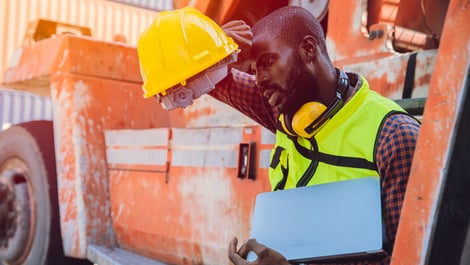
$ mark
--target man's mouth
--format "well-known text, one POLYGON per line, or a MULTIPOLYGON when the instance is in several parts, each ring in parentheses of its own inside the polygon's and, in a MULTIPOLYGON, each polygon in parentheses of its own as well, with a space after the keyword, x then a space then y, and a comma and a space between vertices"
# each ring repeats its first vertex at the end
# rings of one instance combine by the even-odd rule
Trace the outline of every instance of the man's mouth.
POLYGON ((290 115, 291 114, 297 110, 295 107, 295 103, 296 101, 293 97, 295 93, 293 92, 296 90, 291 90, 287 91, 282 89, 278 87, 275 88, 273 87, 266 89, 263 94, 268 100, 269 104, 273 107, 278 109, 281 113, 290 115))
POLYGON ((284 104, 286 97, 286 95, 280 91, 278 90, 274 90, 274 89, 272 90, 266 90, 263 94, 268 100, 269 104, 274 107, 280 107, 284 104))
POLYGON ((292 91, 287 91, 278 85, 273 84, 265 87, 264 87, 263 91, 263 96, 267 98, 268 99, 268 103, 273 107, 277 107, 281 109, 282 109, 288 100, 289 97, 292 91))

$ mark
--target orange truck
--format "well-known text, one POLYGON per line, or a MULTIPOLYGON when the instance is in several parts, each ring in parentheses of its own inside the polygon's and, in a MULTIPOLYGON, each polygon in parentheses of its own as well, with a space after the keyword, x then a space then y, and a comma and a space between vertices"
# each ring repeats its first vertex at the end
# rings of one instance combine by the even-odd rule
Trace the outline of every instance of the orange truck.
MULTIPOLYGON (((0 92, 2 123, 7 124, 0 134, 0 264, 78 264, 82 262, 100 264, 230 264, 227 257, 228 242, 234 235, 243 240, 248 238, 256 194, 270 189, 267 177, 270 150, 274 142, 274 135, 252 121, 208 96, 203 97, 186 109, 167 112, 152 100, 143 100, 136 48, 121 43, 103 42, 88 36, 86 29, 74 27, 74 34, 56 34, 54 23, 44 22, 33 24, 31 39, 13 55, 11 67, 6 70, 0 92), (32 115, 28 122, 10 121, 6 118, 39 108, 49 115, 32 115)), ((174 1, 176 8, 192 4, 220 23, 241 18, 252 24, 268 12, 288 4, 303 5, 317 16, 326 30, 328 46, 335 64, 347 71, 356 71, 368 77, 369 83, 382 94, 394 99, 423 121, 414 159, 392 258, 392 264, 470 264, 470 234, 468 230, 470 211, 469 175, 470 95, 470 2, 461 0, 412 1, 352 0, 306 1, 174 1)))

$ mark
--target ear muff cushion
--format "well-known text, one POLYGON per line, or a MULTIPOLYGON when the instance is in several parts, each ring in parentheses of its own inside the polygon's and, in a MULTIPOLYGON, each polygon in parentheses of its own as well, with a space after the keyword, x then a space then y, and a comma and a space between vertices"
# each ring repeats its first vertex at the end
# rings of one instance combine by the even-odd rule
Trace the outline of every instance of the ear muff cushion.
POLYGON ((288 134, 292 136, 296 136, 296 132, 292 129, 290 121, 284 114, 280 114, 279 120, 283 131, 288 134))
POLYGON ((297 111, 292 119, 292 128, 298 135, 306 138, 311 137, 311 133, 307 133, 305 129, 321 116, 327 108, 324 104, 317 102, 308 102, 301 106, 301 108, 297 111))

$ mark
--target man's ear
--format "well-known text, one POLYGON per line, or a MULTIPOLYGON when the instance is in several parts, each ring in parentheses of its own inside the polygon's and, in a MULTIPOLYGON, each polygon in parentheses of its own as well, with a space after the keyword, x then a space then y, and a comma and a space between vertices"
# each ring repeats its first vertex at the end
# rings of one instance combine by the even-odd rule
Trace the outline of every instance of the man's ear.
POLYGON ((312 61, 317 52, 317 41, 313 36, 307 35, 302 40, 300 44, 301 54, 306 57, 303 58, 308 61, 312 61))

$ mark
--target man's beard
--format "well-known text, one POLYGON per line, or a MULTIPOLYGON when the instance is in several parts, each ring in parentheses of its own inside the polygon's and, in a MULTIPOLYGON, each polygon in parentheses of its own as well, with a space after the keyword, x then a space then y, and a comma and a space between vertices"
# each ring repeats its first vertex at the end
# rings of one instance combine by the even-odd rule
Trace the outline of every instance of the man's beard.
POLYGON ((292 67, 291 65, 286 83, 286 90, 291 91, 288 95, 285 104, 280 108, 280 112, 292 118, 302 105, 308 102, 316 101, 318 97, 318 86, 316 80, 312 74, 307 70, 301 59, 299 54, 297 52, 293 58, 292 67))

